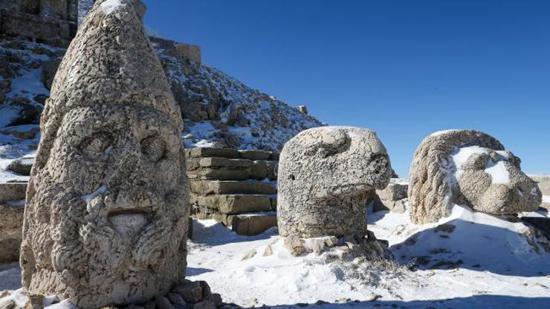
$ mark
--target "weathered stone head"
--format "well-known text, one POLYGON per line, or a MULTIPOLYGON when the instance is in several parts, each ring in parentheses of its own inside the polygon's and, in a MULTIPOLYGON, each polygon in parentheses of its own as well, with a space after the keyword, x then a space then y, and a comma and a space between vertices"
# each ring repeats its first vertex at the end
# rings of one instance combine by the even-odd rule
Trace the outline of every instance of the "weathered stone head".
POLYGON ((411 169, 409 190, 410 214, 412 221, 416 223, 425 223, 434 222, 450 214, 451 209, 454 204, 467 205, 477 211, 493 214, 514 214, 519 212, 536 210, 540 205, 542 196, 537 184, 521 171, 520 160, 510 152, 505 150, 504 146, 496 139, 484 133, 471 130, 450 130, 435 133, 425 138, 416 151, 411 169))
POLYGON ((309 237, 354 235, 362 237, 367 234, 366 211, 367 192, 376 189, 383 189, 389 182, 392 171, 388 155, 384 146, 372 130, 348 127, 321 127, 303 131, 285 144, 280 156, 278 175, 278 221, 279 231, 282 236, 309 237))
POLYGON ((180 114, 160 64, 144 32, 141 17, 144 7, 136 0, 108 0, 97 2, 72 43, 54 80, 52 91, 41 120, 42 137, 28 190, 21 258, 23 287, 30 293, 56 295, 84 308, 96 308, 111 304, 139 302, 169 291, 173 284, 183 278, 186 266, 186 238, 188 211, 184 154, 180 137, 183 125, 180 114))

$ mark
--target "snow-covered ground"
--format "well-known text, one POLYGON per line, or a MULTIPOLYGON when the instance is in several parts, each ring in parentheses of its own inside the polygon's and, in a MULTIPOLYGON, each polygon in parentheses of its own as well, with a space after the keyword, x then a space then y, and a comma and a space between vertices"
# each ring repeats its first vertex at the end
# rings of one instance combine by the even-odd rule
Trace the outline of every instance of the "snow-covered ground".
MULTIPOLYGON (((349 307, 381 307, 403 306, 415 308, 435 307, 470 308, 550 308, 550 254, 537 244, 530 231, 523 223, 513 223, 456 206, 451 215, 436 224, 413 225, 407 215, 385 212, 369 213, 370 228, 378 238, 387 240, 396 259, 396 263, 372 263, 360 259, 344 262, 338 262, 326 254, 319 256, 313 254, 303 257, 294 257, 283 247, 275 228, 255 237, 239 236, 212 220, 200 220, 194 224, 194 238, 189 244, 187 277, 192 280, 206 280, 215 292, 220 293, 225 301, 248 307, 266 305, 284 308, 304 304, 325 308, 340 306, 349 307)), ((0 265, 0 289, 19 289, 20 273, 17 264, 0 265)), ((537 216, 549 216, 546 212, 537 216)))

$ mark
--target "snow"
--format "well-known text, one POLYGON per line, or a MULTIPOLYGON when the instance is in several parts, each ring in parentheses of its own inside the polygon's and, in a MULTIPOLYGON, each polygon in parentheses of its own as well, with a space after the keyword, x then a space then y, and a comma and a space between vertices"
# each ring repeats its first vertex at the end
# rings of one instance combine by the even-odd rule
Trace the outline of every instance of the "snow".
MULTIPOLYGON (((220 293, 225 301, 248 307, 267 305, 289 308, 306 303, 318 308, 331 308, 337 305, 359 308, 379 306, 417 308, 435 307, 470 308, 512 307, 517 308, 550 307, 550 254, 537 245, 527 226, 522 223, 513 223, 485 214, 473 212, 465 207, 455 206, 450 216, 434 224, 416 225, 411 222, 407 213, 399 214, 382 211, 368 214, 370 228, 378 238, 387 240, 397 263, 377 264, 357 259, 345 262, 334 261, 325 254, 294 257, 284 248, 275 228, 255 237, 239 236, 212 220, 199 220, 194 222, 194 237, 189 242, 187 278, 191 280, 206 280, 216 293, 220 293)), ((19 289, 20 270, 18 264, 10 264, 0 268, 0 289, 19 289)), ((69 306, 68 302, 58 306, 69 306)))
POLYGON ((434 132, 429 136, 434 137, 449 133, 457 131, 461 131, 457 129, 449 129, 447 130, 442 130, 434 132))
MULTIPOLYGON (((550 292, 550 254, 535 245, 530 244, 527 235, 528 228, 523 223, 512 223, 485 214, 475 213, 467 208, 455 206, 451 215, 436 224, 416 225, 410 222, 408 215, 383 212, 369 213, 369 226, 379 239, 386 239, 399 264, 388 271, 374 271, 359 261, 352 262, 348 265, 339 263, 325 263, 323 257, 312 254, 304 257, 293 257, 283 248, 275 229, 255 237, 238 236, 211 220, 201 220, 195 224, 194 240, 190 243, 188 277, 192 280, 206 280, 216 292, 221 293, 225 301, 234 302, 242 306, 285 305, 304 303, 315 303, 320 300, 330 303, 344 302, 348 299, 374 304, 413 304, 418 303, 418 307, 442 306, 441 302, 450 302, 455 306, 467 308, 500 302, 516 306, 525 304, 521 297, 541 302, 550 292), (415 260, 426 260, 426 264, 419 264, 414 271, 406 269, 415 260), (264 256, 267 246, 271 246, 272 256, 264 256), (454 226, 454 231, 446 233, 447 228, 454 226), (242 259, 253 254, 252 258, 242 259)), ((362 307, 366 303, 356 303, 356 307, 362 307)), ((550 305, 550 299, 546 299, 545 305, 550 305)))
POLYGON ((120 0, 105 0, 100 6, 100 7, 106 15, 108 15, 114 12, 117 8, 121 6, 122 4, 120 0))
POLYGON ((510 154, 505 151, 494 151, 494 150, 478 146, 461 147, 451 156, 456 169, 455 177, 458 179, 462 174, 464 166, 470 157, 475 154, 490 154, 491 152, 495 152, 498 158, 496 162, 492 159, 487 160, 485 172, 491 176, 493 184, 509 184, 510 180, 509 173, 505 164, 510 158, 510 154))
POLYGON ((550 196, 546 195, 542 198, 543 203, 550 203, 550 196))

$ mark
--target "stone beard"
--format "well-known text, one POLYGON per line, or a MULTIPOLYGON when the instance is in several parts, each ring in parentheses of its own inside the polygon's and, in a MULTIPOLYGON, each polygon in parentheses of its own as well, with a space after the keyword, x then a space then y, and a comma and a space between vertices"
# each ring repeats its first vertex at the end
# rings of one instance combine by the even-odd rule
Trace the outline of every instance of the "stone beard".
POLYGON ((183 277, 186 265, 186 237, 188 212, 184 154, 180 136, 180 129, 168 115, 146 106, 110 104, 73 108, 56 121, 60 125, 55 129, 48 121, 39 152, 47 153, 38 158, 29 187, 21 257, 23 286, 32 294, 55 294, 68 298, 80 307, 100 307, 104 305, 140 302, 169 291, 173 284, 183 277))

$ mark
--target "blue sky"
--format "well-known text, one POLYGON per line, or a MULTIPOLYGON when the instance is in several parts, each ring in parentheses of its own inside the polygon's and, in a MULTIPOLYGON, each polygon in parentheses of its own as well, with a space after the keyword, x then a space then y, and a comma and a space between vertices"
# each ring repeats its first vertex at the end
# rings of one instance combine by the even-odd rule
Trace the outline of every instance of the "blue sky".
POLYGON ((377 1, 359 0, 166 0, 160 1, 144 0, 149 8, 145 23, 166 38, 201 45, 204 63, 218 68, 249 85, 286 101, 292 105, 307 105, 311 114, 328 124, 366 127, 376 130, 389 151, 393 166, 400 175, 406 176, 415 148, 426 135, 439 129, 468 128, 482 130, 500 139, 507 148, 522 158, 524 170, 531 173, 550 173, 550 1, 468 0, 381 0, 377 1))

